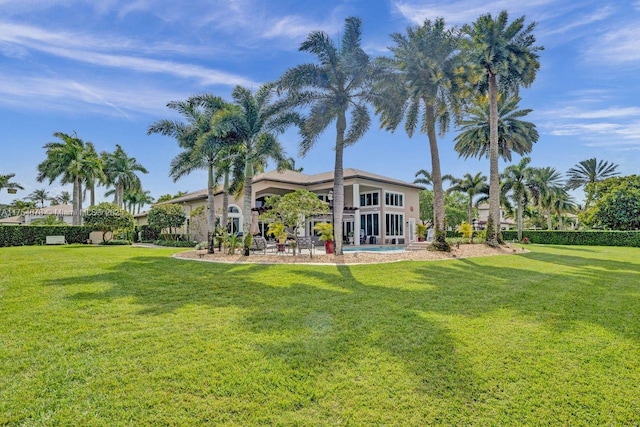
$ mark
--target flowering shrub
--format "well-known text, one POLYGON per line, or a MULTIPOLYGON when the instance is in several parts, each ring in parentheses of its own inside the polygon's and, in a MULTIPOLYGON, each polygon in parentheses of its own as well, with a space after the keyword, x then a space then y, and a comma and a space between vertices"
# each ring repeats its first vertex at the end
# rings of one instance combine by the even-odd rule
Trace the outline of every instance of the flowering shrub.
POLYGON ((525 244, 529 244, 530 242, 528 238, 529 237, 523 237, 522 239, 522 243, 525 244))

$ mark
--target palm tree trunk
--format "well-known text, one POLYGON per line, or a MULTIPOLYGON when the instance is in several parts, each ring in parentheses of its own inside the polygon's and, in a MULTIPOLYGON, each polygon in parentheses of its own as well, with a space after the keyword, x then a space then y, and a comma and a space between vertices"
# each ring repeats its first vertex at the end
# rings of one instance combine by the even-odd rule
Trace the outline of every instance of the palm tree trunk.
POLYGON ((558 211, 558 213, 557 211, 559 225, 558 226, 558 230, 564 230, 563 223, 562 213, 558 211))
POLYGON ((547 229, 550 230, 552 229, 552 214, 551 209, 547 209, 547 229))
POLYGON ((251 224, 251 213, 252 191, 253 169, 252 148, 248 144, 245 162, 245 179, 244 186, 243 209, 242 216, 243 214, 243 233, 249 233, 251 224))
POLYGON ((81 225, 82 218, 81 207, 82 206, 81 197, 82 196, 81 191, 80 181, 78 176, 74 177, 73 194, 73 208, 72 225, 81 225))
POLYGON ((522 197, 518 195, 517 210, 517 237, 519 242, 522 241, 523 218, 523 204, 522 197))
MULTIPOLYGON (((215 198, 214 189, 214 176, 213 165, 214 164, 210 163, 208 169, 207 201, 207 227, 209 239, 210 240, 213 239, 213 235, 215 231, 215 207, 214 196, 215 198)), ((214 244, 209 240, 208 250, 209 253, 214 253, 214 244)))
POLYGON ((228 219, 229 197, 229 170, 225 171, 223 189, 223 203, 222 222, 221 226, 226 230, 228 223, 228 219))
POLYGON ((473 222, 473 195, 470 193, 468 193, 469 197, 468 212, 468 220, 469 224, 472 224, 473 222))
POLYGON ((344 134, 346 130, 346 111, 341 111, 338 116, 336 123, 336 135, 334 177, 333 200, 333 222, 334 244, 334 255, 343 255, 342 226, 344 206, 344 177, 343 162, 344 140, 344 134))
POLYGON ((434 202, 434 222, 436 231, 444 232, 445 226, 444 222, 445 216, 444 195, 442 187, 442 178, 435 126, 435 110, 433 104, 429 103, 425 99, 425 107, 426 105, 425 115, 427 126, 427 133, 429 141, 432 169, 432 175, 434 202))
POLYGON ((489 73, 490 119, 490 143, 489 147, 490 161, 490 177, 489 200, 489 215, 492 219, 494 228, 491 235, 487 235, 487 243, 492 246, 497 246, 499 243, 500 217, 500 194, 499 171, 498 121, 497 98, 497 88, 496 75, 489 73))

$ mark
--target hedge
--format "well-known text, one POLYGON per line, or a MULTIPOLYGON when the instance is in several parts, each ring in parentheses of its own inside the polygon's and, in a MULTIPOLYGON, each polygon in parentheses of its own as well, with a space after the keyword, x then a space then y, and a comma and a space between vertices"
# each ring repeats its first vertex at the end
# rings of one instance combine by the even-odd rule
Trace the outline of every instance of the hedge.
POLYGON ((152 242, 160 238, 160 233, 158 229, 154 227, 147 225, 141 225, 135 227, 134 238, 134 242, 147 242, 151 241, 152 242))
MULTIPOLYGON (((535 230, 523 230, 522 235, 528 239, 531 243, 544 244, 569 245, 611 246, 640 247, 640 231, 606 231, 602 230, 580 231, 535 230)), ((512 230, 502 231, 502 236, 505 241, 512 241, 517 240, 517 231, 512 230)))
POLYGON ((10 226, 0 225, 0 247, 17 246, 44 245, 46 242, 46 236, 59 236, 64 235, 67 243, 85 243, 89 238, 89 233, 93 230, 89 227, 83 226, 62 226, 32 225, 24 226, 20 225, 10 226))
POLYGON ((183 240, 179 240, 175 241, 171 240, 157 240, 153 243, 158 246, 175 247, 195 247, 198 243, 194 241, 183 240))

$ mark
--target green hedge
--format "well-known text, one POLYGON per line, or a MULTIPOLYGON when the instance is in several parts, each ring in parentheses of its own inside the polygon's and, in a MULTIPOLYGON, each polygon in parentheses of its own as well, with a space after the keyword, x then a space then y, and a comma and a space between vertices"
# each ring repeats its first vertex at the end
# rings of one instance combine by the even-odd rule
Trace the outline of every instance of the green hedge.
POLYGON ((197 242, 193 241, 177 240, 179 241, 157 240, 154 243, 155 245, 171 247, 195 247, 197 243, 197 242))
POLYGON ((44 245, 46 242, 46 236, 59 236, 64 235, 67 243, 85 243, 89 238, 89 233, 93 230, 89 227, 81 226, 42 226, 34 225, 24 226, 20 225, 12 226, 8 226, 0 225, 0 247, 12 246, 39 245, 44 245))
POLYGON ((160 233, 158 229, 154 227, 147 225, 135 226, 134 238, 134 242, 152 242, 160 238, 160 233), (141 234, 138 233, 141 232, 141 234))
MULTIPOLYGON (((528 238, 531 243, 565 245, 615 246, 640 247, 640 231, 605 231, 601 230, 585 231, 567 231, 545 230, 523 230, 522 235, 528 238)), ((513 241, 517 239, 517 231, 513 230, 502 231, 504 241, 513 241)))
POLYGON ((101 245, 108 245, 112 246, 127 245, 131 245, 132 243, 132 241, 128 240, 116 239, 98 243, 101 245))

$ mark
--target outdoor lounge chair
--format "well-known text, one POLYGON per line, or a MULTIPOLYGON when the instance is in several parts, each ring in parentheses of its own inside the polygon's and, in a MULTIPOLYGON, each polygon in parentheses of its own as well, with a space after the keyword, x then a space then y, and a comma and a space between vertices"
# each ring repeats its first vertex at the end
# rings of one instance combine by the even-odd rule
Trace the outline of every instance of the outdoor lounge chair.
POLYGON ((309 253, 311 257, 313 254, 313 247, 314 249, 313 241, 312 237, 308 237, 304 236, 306 237, 298 237, 297 240, 297 244, 300 254, 302 254, 302 250, 304 249, 309 250, 309 253))
POLYGON ((254 236, 252 244, 250 248, 250 250, 255 251, 260 251, 264 254, 266 254, 267 248, 267 242, 265 238, 261 236, 254 236))

